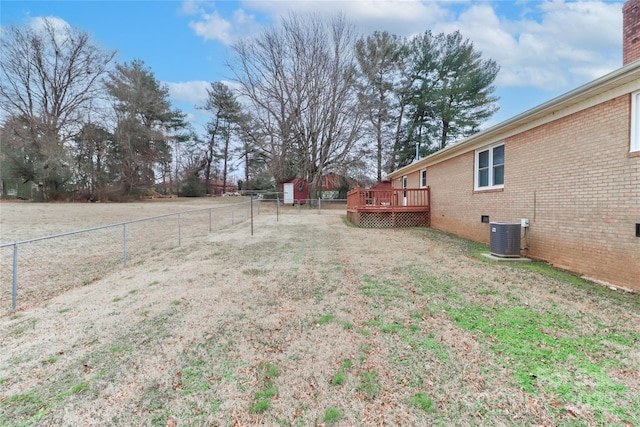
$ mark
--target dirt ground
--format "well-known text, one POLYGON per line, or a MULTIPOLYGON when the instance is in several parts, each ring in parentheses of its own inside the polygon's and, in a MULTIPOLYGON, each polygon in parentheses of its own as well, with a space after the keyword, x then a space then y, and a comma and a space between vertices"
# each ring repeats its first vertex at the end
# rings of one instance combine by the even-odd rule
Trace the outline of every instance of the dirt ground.
MULTIPOLYGON (((275 211, 265 205, 255 219, 253 237, 246 222, 197 237, 176 248, 157 251, 142 261, 0 319, 0 426, 29 425, 143 426, 352 425, 640 425, 640 305, 636 296, 572 283, 570 279, 502 264, 484 262, 472 256, 478 245, 429 229, 378 230, 360 229, 346 224, 343 211, 286 210, 276 220, 275 211), (536 345, 512 340, 529 335, 540 334, 536 345), (555 346, 566 342, 567 355, 555 346)), ((34 220, 18 215, 34 234, 87 226, 145 216, 163 210, 186 207, 180 201, 153 205, 32 205, 34 220), (45 218, 66 218, 61 225, 45 218)), ((6 206, 0 205, 2 241, 23 238, 6 206)))

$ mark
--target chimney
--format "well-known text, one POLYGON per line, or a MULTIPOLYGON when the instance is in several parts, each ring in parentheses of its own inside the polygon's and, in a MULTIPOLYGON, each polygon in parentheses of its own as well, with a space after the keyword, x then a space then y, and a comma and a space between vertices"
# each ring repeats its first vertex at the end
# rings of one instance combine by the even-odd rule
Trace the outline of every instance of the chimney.
POLYGON ((622 10, 623 14, 623 65, 626 65, 637 60, 640 60, 640 0, 628 0, 623 6, 622 10))

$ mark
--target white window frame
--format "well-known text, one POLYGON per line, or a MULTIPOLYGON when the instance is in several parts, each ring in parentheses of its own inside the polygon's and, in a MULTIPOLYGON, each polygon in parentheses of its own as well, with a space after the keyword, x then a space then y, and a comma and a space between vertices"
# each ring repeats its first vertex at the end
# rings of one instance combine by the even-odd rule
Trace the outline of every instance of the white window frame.
POLYGON ((636 92, 632 93, 631 112, 631 118, 630 141, 630 152, 640 152, 640 91, 636 92))
POLYGON ((426 188, 427 186, 427 169, 421 169, 419 173, 420 173, 419 177, 420 181, 420 188, 426 188))
POLYGON ((407 206, 407 192, 406 190, 408 186, 408 178, 405 174, 402 178, 403 197, 402 198, 402 206, 407 206))
MULTIPOLYGON (((474 191, 482 191, 486 190, 503 189, 505 184, 494 185, 493 180, 493 170, 494 166, 493 161, 493 150, 497 147, 505 145, 503 141, 489 146, 484 147, 475 151, 474 174, 474 191), (490 152, 489 153, 489 162, 488 166, 489 172, 489 182, 487 186, 479 186, 480 179, 479 160, 480 154, 486 151, 490 152)), ((505 154, 505 160, 503 164, 503 169, 506 164, 506 151, 505 154)), ((504 173, 503 176, 504 179, 504 173)))

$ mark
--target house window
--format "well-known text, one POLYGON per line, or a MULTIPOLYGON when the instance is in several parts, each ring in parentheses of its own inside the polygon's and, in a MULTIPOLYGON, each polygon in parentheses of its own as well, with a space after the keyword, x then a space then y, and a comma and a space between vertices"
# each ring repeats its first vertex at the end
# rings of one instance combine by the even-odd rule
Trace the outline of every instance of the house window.
POLYGON ((640 91, 632 93, 631 118, 631 132, 630 151, 635 152, 640 151, 640 91))
POLYGON ((501 143, 476 151, 475 166, 475 175, 474 190, 480 190, 502 188, 504 187, 504 165, 505 161, 504 148, 504 143, 501 143))
POLYGON ((420 172, 420 188, 426 188, 427 184, 427 171, 426 169, 422 169, 420 172))

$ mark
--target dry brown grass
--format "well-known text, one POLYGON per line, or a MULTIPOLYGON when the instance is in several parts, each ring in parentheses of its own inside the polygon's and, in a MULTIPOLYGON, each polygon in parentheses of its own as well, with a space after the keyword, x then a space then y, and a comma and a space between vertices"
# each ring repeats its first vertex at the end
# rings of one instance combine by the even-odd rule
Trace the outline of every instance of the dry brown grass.
MULTIPOLYGON (((140 263, 0 320, 2 351, 0 358, 0 425, 9 425, 377 425, 632 425, 640 422, 636 410, 640 409, 640 310, 637 296, 608 292, 512 266, 486 263, 468 255, 475 249, 469 242, 430 230, 371 230, 348 227, 340 213, 292 212, 279 218, 265 210, 256 220, 255 235, 250 237, 247 223, 203 236, 177 248, 155 253, 140 263), (527 323, 535 323, 533 329, 559 342, 580 343, 584 358, 577 352, 530 367, 512 352, 511 338, 530 334, 527 323), (513 308, 533 316, 523 324, 514 326, 506 336, 497 333, 510 321, 513 308), (518 375, 525 368, 537 369, 526 385, 518 375), (556 385, 558 377, 573 386, 573 394, 556 385), (496 323, 487 330, 483 329, 482 319, 496 323), (476 327, 468 324, 479 314, 476 327)), ((541 341, 541 345, 562 356, 560 349, 541 341)))

